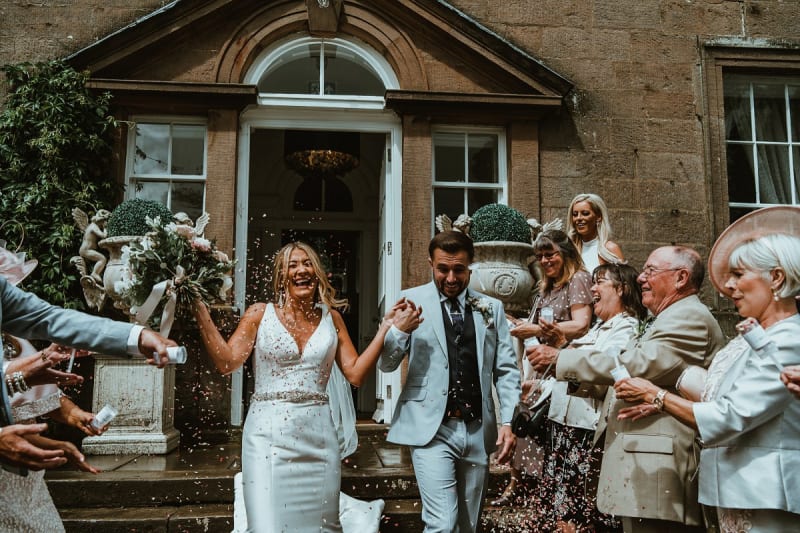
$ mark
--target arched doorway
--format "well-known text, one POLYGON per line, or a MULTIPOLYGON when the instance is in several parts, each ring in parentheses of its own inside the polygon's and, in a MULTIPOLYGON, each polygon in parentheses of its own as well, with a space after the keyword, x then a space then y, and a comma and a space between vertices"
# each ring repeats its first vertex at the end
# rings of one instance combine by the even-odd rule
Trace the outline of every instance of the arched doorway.
MULTIPOLYGON (((351 302, 351 310, 344 317, 355 346, 362 350, 371 339, 387 301, 399 291, 400 256, 399 252, 400 228, 401 127, 399 117, 384 108, 384 91, 398 86, 397 78, 385 59, 370 47, 352 38, 321 39, 298 34, 267 47, 251 64, 243 82, 259 87, 259 105, 241 114, 238 153, 236 248, 248 250, 246 262, 240 260, 235 297, 240 308, 265 297, 272 253, 289 240, 300 239, 312 242, 326 256, 339 289, 351 302), (338 174, 303 173, 286 162, 293 153, 302 150, 332 150, 357 159, 357 165, 338 174)), ((391 390, 400 391, 399 372, 384 376, 379 373, 360 388, 355 399, 358 412, 381 421, 393 411, 391 390)), ((240 373, 233 381, 232 423, 241 424, 245 381, 240 373)))

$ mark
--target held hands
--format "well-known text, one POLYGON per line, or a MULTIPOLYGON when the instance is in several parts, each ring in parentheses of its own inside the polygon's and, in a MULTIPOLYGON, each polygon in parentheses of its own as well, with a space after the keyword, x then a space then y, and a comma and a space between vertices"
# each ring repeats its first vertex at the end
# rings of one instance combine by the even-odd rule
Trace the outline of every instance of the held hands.
POLYGON ((785 384, 786 388, 800 400, 800 365, 786 366, 780 376, 781 381, 785 384))
POLYGON ((556 361, 559 353, 557 349, 547 345, 533 345, 526 348, 526 356, 532 367, 538 372, 544 372, 552 364, 556 361))
POLYGON ((421 305, 418 307, 414 302, 405 298, 401 298, 384 317, 385 322, 396 327, 400 330, 409 334, 416 330, 425 319, 421 317, 422 309, 421 305))

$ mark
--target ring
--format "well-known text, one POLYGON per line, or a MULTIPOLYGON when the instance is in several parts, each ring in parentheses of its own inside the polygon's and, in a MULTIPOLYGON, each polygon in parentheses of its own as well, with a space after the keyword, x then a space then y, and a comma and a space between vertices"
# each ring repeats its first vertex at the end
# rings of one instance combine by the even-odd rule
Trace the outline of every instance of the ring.
POLYGON ((49 357, 45 351, 42 351, 41 354, 41 359, 46 362, 49 361, 49 357))

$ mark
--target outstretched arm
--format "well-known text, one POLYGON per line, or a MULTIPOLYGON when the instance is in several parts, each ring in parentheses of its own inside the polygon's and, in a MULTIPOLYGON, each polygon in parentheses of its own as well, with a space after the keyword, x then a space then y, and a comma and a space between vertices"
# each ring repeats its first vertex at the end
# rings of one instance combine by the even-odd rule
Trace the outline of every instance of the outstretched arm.
POLYGON ((34 470, 50 469, 61 466, 67 462, 64 451, 59 449, 44 449, 32 444, 26 439, 30 436, 35 435, 47 429, 47 424, 17 424, 0 428, 0 460, 5 463, 34 470))
POLYGON ((248 358, 253 349, 257 334, 258 328, 266 308, 266 304, 258 303, 251 306, 247 309, 241 319, 237 328, 229 340, 225 341, 211 318, 208 308, 201 301, 195 301, 192 312, 198 324, 201 336, 207 352, 219 372, 226 375, 240 368, 248 358))

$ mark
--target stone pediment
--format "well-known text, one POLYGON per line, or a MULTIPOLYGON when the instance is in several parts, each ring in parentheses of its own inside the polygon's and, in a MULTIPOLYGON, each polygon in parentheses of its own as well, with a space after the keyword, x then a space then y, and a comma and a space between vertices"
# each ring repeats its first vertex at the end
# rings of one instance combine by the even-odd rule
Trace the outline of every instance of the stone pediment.
POLYGON ((365 42, 384 55, 397 73, 402 93, 390 99, 405 107, 410 96, 427 93, 448 93, 470 95, 520 95, 549 102, 544 107, 551 107, 572 89, 572 83, 514 44, 442 0, 330 0, 329 12, 321 12, 317 0, 177 0, 80 50, 67 59, 75 66, 92 71, 94 78, 172 83, 241 84, 248 67, 264 47, 292 35, 345 36, 365 42))

